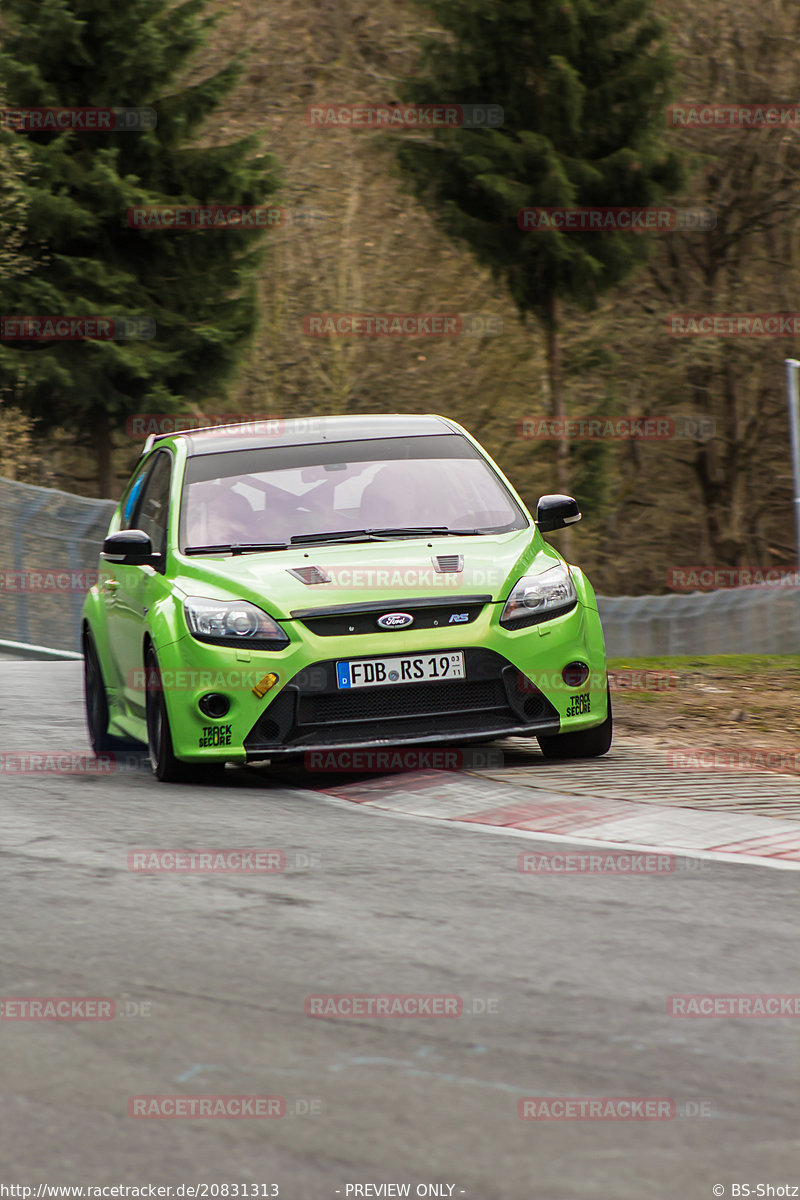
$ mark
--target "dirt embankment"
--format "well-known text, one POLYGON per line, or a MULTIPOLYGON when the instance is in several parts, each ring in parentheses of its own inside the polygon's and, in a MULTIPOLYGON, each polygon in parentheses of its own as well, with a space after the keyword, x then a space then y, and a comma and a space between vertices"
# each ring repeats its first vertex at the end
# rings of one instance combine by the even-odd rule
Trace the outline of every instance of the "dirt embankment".
POLYGON ((792 655, 784 658, 755 659, 676 660, 636 662, 613 660, 610 666, 613 704, 616 734, 624 737, 634 736, 654 745, 735 752, 749 751, 780 752, 782 770, 793 770, 800 774, 800 657, 792 655))

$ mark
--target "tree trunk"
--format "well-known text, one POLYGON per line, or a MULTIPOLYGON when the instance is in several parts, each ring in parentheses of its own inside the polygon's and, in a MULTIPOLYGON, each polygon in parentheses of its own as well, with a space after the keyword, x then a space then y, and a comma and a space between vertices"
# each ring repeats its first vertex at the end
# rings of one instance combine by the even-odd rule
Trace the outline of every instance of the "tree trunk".
MULTIPOLYGON (((566 425, 566 403, 563 390, 562 367, 562 351, 560 329, 560 308, 557 295, 551 292, 548 297, 545 322, 546 330, 546 345, 551 411, 552 418, 558 423, 559 437, 555 445, 555 491, 570 495, 569 444, 566 425)), ((568 526, 557 535, 560 551, 568 561, 572 559, 573 547, 572 529, 568 526)))
POLYGON ((112 463, 112 444, 110 424, 107 413, 98 411, 95 415, 95 455, 98 496, 104 499, 111 499, 113 486, 112 463))
POLYGON ((722 393, 722 403, 716 406, 716 412, 722 412, 721 427, 707 442, 699 444, 695 454, 694 466, 703 499, 707 536, 713 565, 732 567, 754 565, 749 559, 747 551, 752 539, 747 514, 746 489, 747 479, 746 472, 747 448, 742 427, 736 368, 731 347, 727 344, 722 347, 723 360, 713 378, 709 369, 688 376, 694 383, 694 393, 698 401, 696 409, 702 412, 701 406, 705 400, 706 412, 713 411, 708 402, 715 380, 722 393))

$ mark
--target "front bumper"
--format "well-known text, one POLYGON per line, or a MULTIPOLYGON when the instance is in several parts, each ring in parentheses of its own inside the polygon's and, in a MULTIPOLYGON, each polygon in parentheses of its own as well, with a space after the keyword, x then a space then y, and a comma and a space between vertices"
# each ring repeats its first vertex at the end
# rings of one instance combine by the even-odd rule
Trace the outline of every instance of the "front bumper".
MULTIPOLYGON (((518 669, 496 652, 481 648, 465 649, 465 680, 435 681, 341 691, 337 687, 335 659, 315 664, 314 671, 304 671, 289 682, 256 722, 244 741, 248 760, 313 750, 472 740, 516 734, 557 733, 561 724, 558 712, 537 687, 526 685, 518 669)), ((441 653, 459 648, 445 647, 441 653)))
POLYGON ((192 680, 203 674, 203 686, 164 687, 175 752, 184 761, 228 761, 241 763, 335 748, 347 749, 489 740, 507 736, 551 735, 594 726, 605 720, 607 704, 604 643, 597 610, 583 605, 539 625, 511 631, 499 626, 500 605, 490 603, 465 626, 329 636, 292 622, 292 645, 282 652, 252 651, 245 658, 234 649, 203 644, 188 636, 158 650, 162 675, 178 678, 181 672, 192 680), (339 690, 336 683, 336 661, 438 653, 464 651, 465 679, 339 690), (225 691, 224 678, 237 681, 228 691, 232 707, 224 719, 208 719, 197 706, 203 691, 225 691), (587 663, 592 674, 582 687, 567 687, 561 677, 562 668, 576 659, 587 663), (279 684, 262 696, 255 695, 251 686, 270 671, 278 675, 279 684))

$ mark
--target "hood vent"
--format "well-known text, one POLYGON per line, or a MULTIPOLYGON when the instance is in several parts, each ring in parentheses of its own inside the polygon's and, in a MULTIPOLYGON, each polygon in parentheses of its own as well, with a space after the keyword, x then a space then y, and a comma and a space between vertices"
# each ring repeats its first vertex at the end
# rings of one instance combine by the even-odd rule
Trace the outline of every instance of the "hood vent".
POLYGON ((309 566, 293 569, 288 569, 288 573, 309 586, 320 584, 331 583, 331 578, 322 568, 315 566, 309 566))
POLYGON ((463 566, 464 560, 463 555, 453 554, 448 555, 439 555, 432 558, 432 562, 437 573, 458 573, 463 571, 463 566))

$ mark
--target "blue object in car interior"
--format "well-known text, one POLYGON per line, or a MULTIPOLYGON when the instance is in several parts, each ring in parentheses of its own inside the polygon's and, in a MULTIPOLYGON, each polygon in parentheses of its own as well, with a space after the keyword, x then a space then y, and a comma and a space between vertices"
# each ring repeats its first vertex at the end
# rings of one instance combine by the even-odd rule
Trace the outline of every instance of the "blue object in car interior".
POLYGON ((123 516, 126 523, 129 521, 137 500, 142 489, 143 484, 145 477, 144 473, 135 484, 126 502, 123 516))

